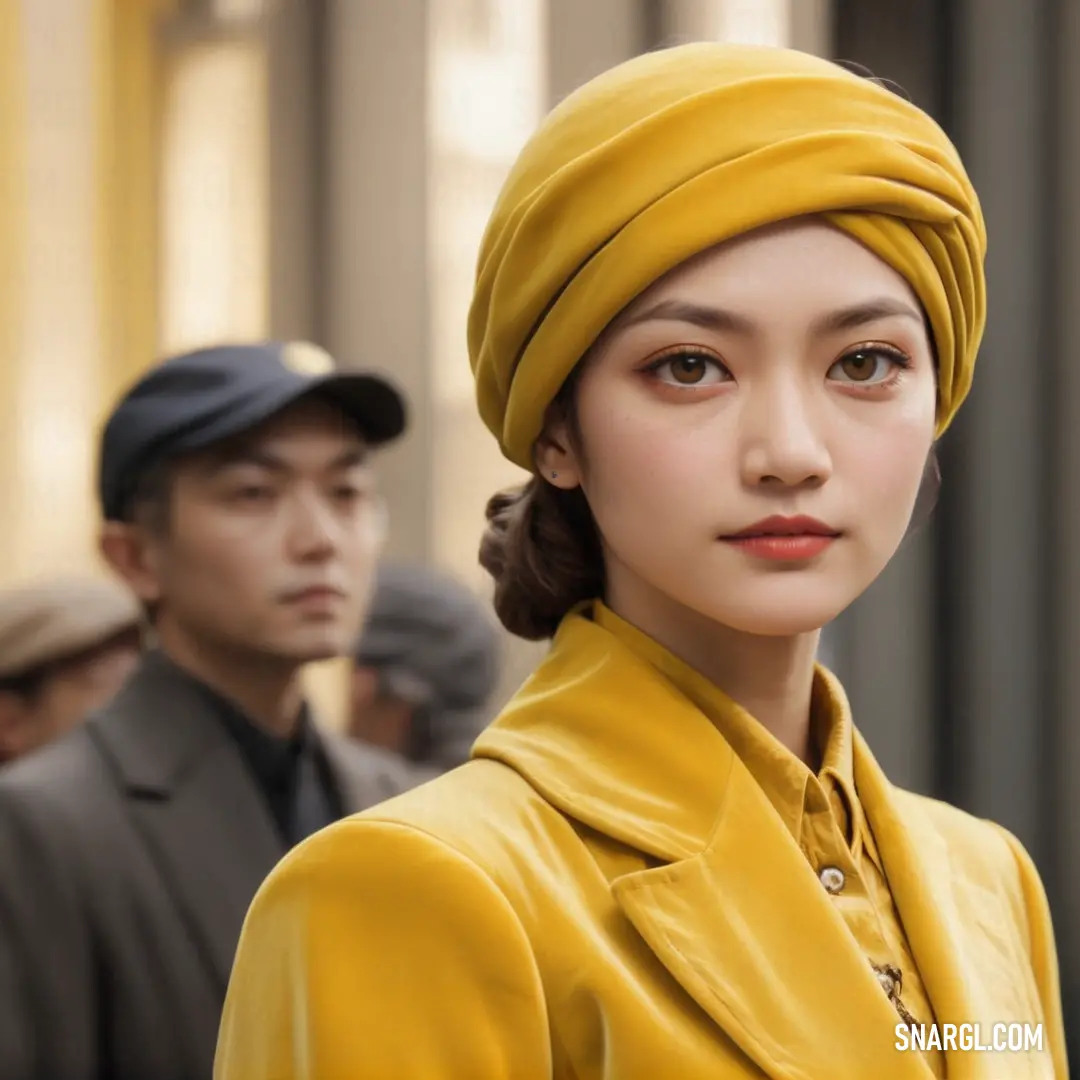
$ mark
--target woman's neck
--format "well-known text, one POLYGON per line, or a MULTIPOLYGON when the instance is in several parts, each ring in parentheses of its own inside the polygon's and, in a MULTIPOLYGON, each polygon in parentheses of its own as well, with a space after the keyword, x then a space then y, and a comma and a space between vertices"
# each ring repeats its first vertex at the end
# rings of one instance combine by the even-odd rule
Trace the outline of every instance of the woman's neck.
POLYGON ((720 624, 672 600, 633 588, 611 589, 606 602, 611 609, 702 675, 746 710, 780 742, 810 767, 817 768, 817 752, 811 735, 811 704, 815 660, 821 631, 782 637, 754 635, 720 624))

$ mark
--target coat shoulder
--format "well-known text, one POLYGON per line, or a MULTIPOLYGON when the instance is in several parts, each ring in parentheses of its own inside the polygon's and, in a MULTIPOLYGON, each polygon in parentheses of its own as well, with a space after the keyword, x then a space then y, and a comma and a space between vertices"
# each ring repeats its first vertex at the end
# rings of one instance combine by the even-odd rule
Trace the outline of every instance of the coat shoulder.
POLYGON ((367 861, 376 849, 384 853, 396 849, 402 857, 419 848, 443 852, 454 864, 471 867, 512 903, 519 890, 541 890, 573 873, 582 859, 594 867, 603 853, 590 849, 597 845, 582 838, 575 824, 544 800, 515 770, 492 760, 475 760, 330 826, 300 846, 300 853, 311 844, 320 847, 320 859, 343 868, 367 861))
POLYGON ((1005 899, 1017 924, 1023 926, 1027 924, 1032 907, 1043 907, 1045 903, 1042 884, 1033 860, 1019 839, 1010 831, 993 821, 978 817, 942 801, 905 791, 897 791, 897 797, 905 819, 916 814, 926 821, 945 845, 950 873, 1005 899))
POLYGON ((966 859, 1006 868, 1015 863, 1013 848, 1019 841, 1002 826, 988 819, 982 818, 946 802, 902 789, 894 789, 902 814, 906 817, 914 815, 929 823, 933 830, 947 845, 951 858, 966 859))
POLYGON ((94 800, 87 796, 98 796, 109 787, 109 777, 100 753, 86 730, 80 728, 22 759, 0 769, 0 805, 53 817, 71 815, 77 820, 85 817, 94 800))
POLYGON ((329 1062, 356 1077, 399 1076, 407 1053, 410 1075, 430 1077, 505 1076, 533 1080, 551 1076, 550 1029, 541 974, 527 928, 478 848, 465 839, 495 825, 490 815, 509 804, 493 791, 503 780, 470 764, 386 803, 325 828, 291 850, 264 882, 250 909, 239 944, 220 1030, 215 1076, 220 1080, 323 1075, 329 1062))
POLYGON ((429 835, 481 865, 493 867, 512 856, 518 862, 528 852, 578 837, 573 824, 548 802, 515 769, 494 760, 476 759, 360 815, 361 820, 395 823, 429 835), (536 845, 535 840, 546 835, 548 845, 536 845), (533 838, 531 843, 521 843, 525 837, 533 838))

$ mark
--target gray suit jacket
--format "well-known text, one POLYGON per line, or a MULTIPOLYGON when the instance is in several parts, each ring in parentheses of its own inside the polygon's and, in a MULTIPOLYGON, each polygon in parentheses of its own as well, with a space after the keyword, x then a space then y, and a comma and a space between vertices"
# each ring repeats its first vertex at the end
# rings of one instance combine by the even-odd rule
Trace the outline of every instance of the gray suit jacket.
MULTIPOLYGON (((0 1080, 210 1080, 221 1006, 243 920, 257 888, 285 851, 268 809, 237 748, 197 687, 157 656, 150 655, 116 700, 71 736, 0 772, 0 1080)), ((416 776, 397 760, 326 735, 325 748, 349 812, 365 808, 414 785, 416 776)))

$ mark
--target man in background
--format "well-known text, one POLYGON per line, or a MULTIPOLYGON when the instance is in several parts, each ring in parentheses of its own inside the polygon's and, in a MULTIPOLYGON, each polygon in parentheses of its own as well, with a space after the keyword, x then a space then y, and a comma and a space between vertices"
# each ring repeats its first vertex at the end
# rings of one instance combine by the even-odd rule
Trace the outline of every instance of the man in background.
POLYGON ((465 762, 475 739, 490 718, 491 702, 501 671, 500 637, 486 605, 466 587, 444 574, 421 566, 383 565, 378 572, 375 595, 357 651, 352 683, 350 734, 358 740, 387 749, 405 758, 426 779, 465 762))
POLYGON ((271 343, 221 346, 179 356, 154 367, 118 402, 103 432, 98 474, 102 554, 145 609, 155 640, 118 696, 66 737, 0 772, 0 1080, 209 1080, 225 991, 244 917, 265 876, 293 845, 334 820, 396 794, 414 782, 397 758, 320 731, 303 697, 302 670, 307 663, 350 654, 362 625, 387 524, 372 462, 374 452, 405 430, 405 404, 392 385, 376 375, 336 372, 331 358, 312 345, 271 343))
POLYGON ((138 662, 141 645, 141 611, 133 595, 118 584, 93 578, 67 577, 36 581, 0 591, 0 765, 14 760, 61 736, 81 722, 88 713, 109 701, 119 690, 138 662))

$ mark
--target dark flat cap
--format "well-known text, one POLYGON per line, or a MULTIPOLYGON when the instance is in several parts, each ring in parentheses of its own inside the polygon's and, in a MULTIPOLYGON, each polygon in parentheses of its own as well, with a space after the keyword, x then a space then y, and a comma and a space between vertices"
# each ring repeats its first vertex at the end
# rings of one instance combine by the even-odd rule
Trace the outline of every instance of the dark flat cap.
POLYGON ((135 597, 118 584, 93 578, 65 577, 37 581, 0 591, 0 678, 12 678, 28 674, 47 665, 72 657, 107 641, 124 631, 140 626, 142 614, 135 597))
POLYGON ((199 450, 251 429, 305 395, 315 392, 334 403, 355 422, 366 439, 374 446, 394 440, 406 429, 405 399, 388 379, 369 372, 337 371, 329 354, 309 343, 266 343, 215 346, 173 357, 151 368, 115 407, 103 430, 99 463, 99 496, 105 520, 121 519, 138 482, 139 474, 149 465, 180 453, 199 450))

